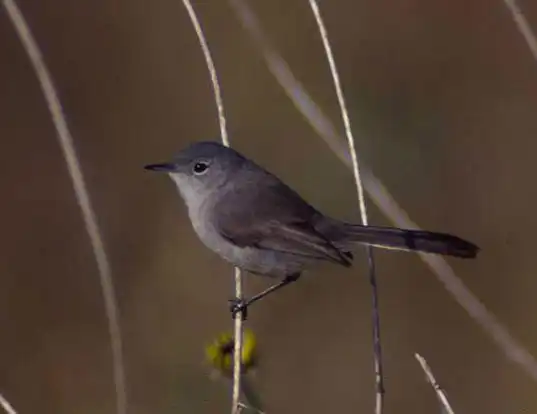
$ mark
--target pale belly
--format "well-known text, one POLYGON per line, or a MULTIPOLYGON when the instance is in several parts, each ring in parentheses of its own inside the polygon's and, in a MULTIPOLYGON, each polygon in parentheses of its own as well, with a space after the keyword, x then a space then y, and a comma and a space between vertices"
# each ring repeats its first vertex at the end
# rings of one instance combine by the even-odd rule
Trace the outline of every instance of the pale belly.
POLYGON ((220 235, 212 226, 208 225, 206 221, 195 220, 191 217, 193 228, 204 245, 232 264, 246 271, 257 274, 274 277, 283 277, 301 272, 307 263, 306 258, 287 253, 260 249, 250 247, 238 247, 220 235))

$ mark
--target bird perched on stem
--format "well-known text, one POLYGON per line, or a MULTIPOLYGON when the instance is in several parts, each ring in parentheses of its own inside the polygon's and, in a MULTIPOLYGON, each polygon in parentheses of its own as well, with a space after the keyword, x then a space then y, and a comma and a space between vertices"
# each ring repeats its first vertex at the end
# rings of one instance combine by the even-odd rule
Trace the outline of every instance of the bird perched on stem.
POLYGON ((196 233, 204 244, 224 259, 243 270, 254 274, 280 278, 279 283, 246 300, 230 300, 233 315, 240 310, 245 315, 247 306, 286 285, 297 280, 305 269, 321 261, 326 261, 347 267, 351 266, 353 257, 352 250, 359 244, 389 249, 431 253, 466 258, 474 258, 480 249, 472 243, 450 234, 387 227, 367 226, 345 222, 326 216, 309 204, 299 195, 277 177, 235 150, 216 142, 208 141, 191 144, 169 162, 147 165, 145 169, 167 173, 174 182, 187 207, 190 220, 196 233))

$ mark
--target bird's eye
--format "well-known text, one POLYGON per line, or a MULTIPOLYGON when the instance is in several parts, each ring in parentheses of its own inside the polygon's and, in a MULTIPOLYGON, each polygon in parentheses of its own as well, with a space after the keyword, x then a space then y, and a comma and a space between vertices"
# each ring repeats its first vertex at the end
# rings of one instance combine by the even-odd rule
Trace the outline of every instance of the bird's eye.
POLYGON ((194 164, 193 169, 194 174, 199 175, 200 175, 206 172, 209 166, 207 162, 203 161, 199 161, 194 164))

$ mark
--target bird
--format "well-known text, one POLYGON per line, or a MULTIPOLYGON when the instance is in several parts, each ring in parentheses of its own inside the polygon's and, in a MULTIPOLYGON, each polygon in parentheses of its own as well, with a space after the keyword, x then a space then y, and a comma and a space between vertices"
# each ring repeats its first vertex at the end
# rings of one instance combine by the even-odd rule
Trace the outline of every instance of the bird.
POLYGON ((233 315, 241 311, 245 317, 248 306, 275 291, 298 280, 304 271, 321 262, 328 262, 350 268, 353 260, 353 250, 360 245, 396 250, 437 254, 462 258, 475 258, 480 250, 474 243, 447 233, 356 224, 329 217, 303 199, 299 194, 275 175, 236 150, 215 141, 198 141, 186 146, 169 161, 143 166, 147 170, 166 173, 173 181, 186 206, 194 231, 205 246, 233 265, 249 273, 279 279, 279 282, 249 299, 230 299, 230 308, 233 315))

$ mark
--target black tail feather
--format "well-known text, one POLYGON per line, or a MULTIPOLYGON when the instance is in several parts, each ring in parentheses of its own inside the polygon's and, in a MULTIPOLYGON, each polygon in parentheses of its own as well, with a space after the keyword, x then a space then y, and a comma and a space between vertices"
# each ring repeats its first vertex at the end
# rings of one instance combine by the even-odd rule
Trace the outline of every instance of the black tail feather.
POLYGON ((480 249, 474 244, 470 242, 453 235, 441 233, 417 230, 408 230, 385 227, 364 226, 348 224, 344 224, 343 228, 338 239, 343 242, 352 243, 360 243, 383 248, 399 250, 408 250, 452 256, 462 258, 475 258, 480 249))

